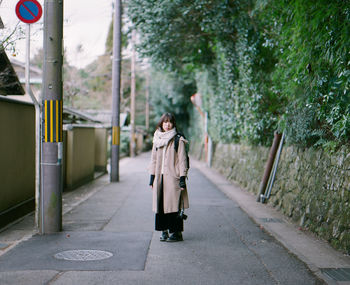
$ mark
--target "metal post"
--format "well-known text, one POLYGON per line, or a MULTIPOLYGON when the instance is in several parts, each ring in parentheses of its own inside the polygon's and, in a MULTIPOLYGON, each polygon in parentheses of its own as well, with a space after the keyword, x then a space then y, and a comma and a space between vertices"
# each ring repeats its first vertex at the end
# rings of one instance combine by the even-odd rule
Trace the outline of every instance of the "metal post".
POLYGON ((135 130, 135 113, 136 81, 135 73, 136 61, 135 41, 136 36, 136 32, 134 29, 132 32, 132 46, 133 46, 131 62, 131 95, 130 108, 131 118, 130 122, 131 126, 130 135, 130 155, 131 157, 135 157, 136 153, 135 130))
POLYGON ((149 76, 150 78, 149 74, 149 70, 146 70, 146 111, 145 118, 146 116, 145 120, 146 130, 150 129, 149 128, 149 76))
POLYGON ((62 91, 62 72, 63 52, 62 48, 63 26, 63 0, 45 0, 44 5, 44 48, 43 81, 42 92, 43 96, 42 107, 42 148, 41 167, 42 171, 41 196, 41 218, 40 233, 43 234, 57 232, 62 229, 62 143, 63 136, 62 129, 62 114, 63 108, 62 91))
POLYGON ((120 82, 121 60, 121 0, 115 0, 114 24, 113 31, 113 59, 112 82, 112 135, 111 158, 111 165, 110 182, 119 182, 119 159, 120 137, 120 82))
POLYGON ((270 176, 271 171, 275 158, 282 135, 276 132, 274 135, 274 138, 272 146, 270 150, 269 157, 266 164, 265 169, 262 180, 260 185, 259 192, 257 199, 257 202, 259 202, 261 198, 261 196, 265 194, 266 187, 270 176))
POLYGON ((208 112, 205 112, 204 123, 205 141, 204 140, 205 152, 205 160, 208 165, 208 112))
POLYGON ((35 115, 36 129, 35 152, 35 223, 37 228, 39 228, 40 221, 39 220, 40 198, 40 146, 40 142, 41 144, 40 137, 40 105, 38 101, 35 97, 31 89, 30 84, 30 24, 26 24, 26 64, 25 71, 26 93, 30 96, 33 103, 35 107, 35 115))

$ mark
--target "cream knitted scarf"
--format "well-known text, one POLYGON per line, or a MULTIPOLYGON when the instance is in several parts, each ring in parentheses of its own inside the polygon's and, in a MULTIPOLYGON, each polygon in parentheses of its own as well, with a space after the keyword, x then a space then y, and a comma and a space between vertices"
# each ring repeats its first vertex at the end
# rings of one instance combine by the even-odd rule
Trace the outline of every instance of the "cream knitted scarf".
POLYGON ((161 132, 160 130, 156 130, 154 134, 153 140, 153 144, 158 148, 163 147, 161 146, 166 146, 168 143, 176 134, 177 133, 175 128, 165 132, 161 132))
MULTIPOLYGON (((175 128, 172 129, 166 132, 161 132, 160 130, 156 130, 155 134, 154 132, 153 143, 157 149, 158 148, 159 148, 167 145, 168 143, 176 134, 177 133, 175 128)), ((166 147, 164 147, 163 150, 162 157, 161 174, 164 174, 165 154, 166 147)))

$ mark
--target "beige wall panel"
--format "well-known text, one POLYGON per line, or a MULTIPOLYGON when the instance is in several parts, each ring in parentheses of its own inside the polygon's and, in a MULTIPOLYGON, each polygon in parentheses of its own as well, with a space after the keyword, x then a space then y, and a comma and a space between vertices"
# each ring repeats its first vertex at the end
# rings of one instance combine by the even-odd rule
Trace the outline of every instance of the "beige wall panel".
POLYGON ((66 188, 66 184, 67 170, 67 131, 65 130, 63 130, 63 149, 62 166, 62 171, 63 179, 64 183, 63 188, 66 188))
POLYGON ((75 127, 71 130, 67 131, 67 149, 66 178, 66 188, 73 189, 93 179, 94 175, 95 161, 95 128, 75 127))
POLYGON ((10 208, 35 196, 35 115, 34 106, 26 104, 3 101, 0 100, 0 182, 0 213, 10 208))
POLYGON ((136 137, 137 148, 138 152, 142 152, 143 148, 143 135, 140 133, 138 133, 136 137))
POLYGON ((104 128, 96 128, 95 131, 95 170, 97 171, 101 171, 105 172, 106 171, 107 161, 107 152, 108 130, 104 128))

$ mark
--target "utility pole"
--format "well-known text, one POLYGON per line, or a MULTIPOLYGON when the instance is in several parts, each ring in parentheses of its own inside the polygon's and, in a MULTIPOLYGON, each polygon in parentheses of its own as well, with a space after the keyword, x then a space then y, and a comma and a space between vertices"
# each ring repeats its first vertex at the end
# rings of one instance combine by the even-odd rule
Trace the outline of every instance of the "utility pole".
POLYGON ((63 52, 62 48, 63 26, 63 0, 45 0, 44 5, 44 52, 42 98, 42 145, 41 168, 42 172, 41 195, 41 213, 40 234, 46 234, 61 231, 62 227, 62 144, 63 139, 62 124, 62 119, 63 103, 62 94, 63 90, 62 85, 62 74, 63 52))
POLYGON ((146 116, 145 120, 146 130, 150 129, 149 128, 149 70, 146 70, 146 111, 145 118, 146 116))
POLYGON ((136 87, 135 69, 136 67, 136 53, 135 48, 136 36, 136 32, 134 29, 132 32, 132 45, 133 51, 132 49, 131 68, 131 100, 130 104, 131 120, 130 141, 130 155, 131 157, 135 157, 136 153, 135 130, 135 107, 136 87))
POLYGON ((121 0, 115 0, 114 22, 113 31, 113 58, 112 81, 112 135, 111 158, 111 165, 110 182, 119 182, 119 159, 120 137, 120 83, 121 61, 121 0))

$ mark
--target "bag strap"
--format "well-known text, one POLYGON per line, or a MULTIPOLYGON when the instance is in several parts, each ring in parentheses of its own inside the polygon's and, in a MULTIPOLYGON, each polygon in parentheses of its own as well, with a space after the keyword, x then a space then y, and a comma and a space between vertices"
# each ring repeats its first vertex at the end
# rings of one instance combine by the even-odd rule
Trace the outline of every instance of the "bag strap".
POLYGON ((179 142, 181 136, 178 132, 175 136, 174 143, 174 147, 176 152, 178 152, 179 142))

